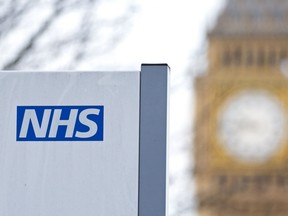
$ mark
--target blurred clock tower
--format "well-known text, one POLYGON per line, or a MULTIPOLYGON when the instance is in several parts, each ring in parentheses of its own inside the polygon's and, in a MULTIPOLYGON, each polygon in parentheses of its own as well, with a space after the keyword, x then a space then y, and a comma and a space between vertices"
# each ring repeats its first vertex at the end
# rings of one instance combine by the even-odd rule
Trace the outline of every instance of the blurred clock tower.
POLYGON ((209 65, 208 72, 197 79, 196 84, 197 105, 196 114, 195 159, 195 173, 197 189, 199 216, 288 216, 288 80, 283 74, 281 70, 287 61, 288 51, 288 0, 228 0, 226 7, 218 19, 216 26, 208 33, 209 47, 208 57, 209 65))

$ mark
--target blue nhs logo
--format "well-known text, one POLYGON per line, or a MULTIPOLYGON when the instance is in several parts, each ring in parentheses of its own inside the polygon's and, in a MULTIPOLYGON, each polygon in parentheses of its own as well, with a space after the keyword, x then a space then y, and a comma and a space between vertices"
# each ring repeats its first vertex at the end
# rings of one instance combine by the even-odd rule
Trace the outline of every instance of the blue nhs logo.
POLYGON ((17 106, 17 135, 16 140, 19 141, 103 141, 104 125, 104 106, 17 106))

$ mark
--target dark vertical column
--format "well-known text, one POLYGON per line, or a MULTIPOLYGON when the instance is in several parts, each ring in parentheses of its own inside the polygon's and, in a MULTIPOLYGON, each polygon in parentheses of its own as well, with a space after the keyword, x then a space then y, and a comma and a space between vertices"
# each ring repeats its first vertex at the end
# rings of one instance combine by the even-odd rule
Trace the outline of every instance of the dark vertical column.
POLYGON ((139 171, 139 216, 166 216, 167 180, 167 139, 168 113, 168 96, 169 74, 169 67, 165 64, 157 64, 153 65, 147 64, 143 64, 141 69, 140 78, 141 76, 140 105, 140 138, 139 171))

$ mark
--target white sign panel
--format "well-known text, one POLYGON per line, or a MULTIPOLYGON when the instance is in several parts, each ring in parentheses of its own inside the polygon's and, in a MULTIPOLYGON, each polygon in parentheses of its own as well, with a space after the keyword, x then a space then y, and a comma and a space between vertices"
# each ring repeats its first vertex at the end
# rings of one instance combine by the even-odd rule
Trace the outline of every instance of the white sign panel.
MULTIPOLYGON (((141 181, 140 170, 151 169, 138 157, 141 150, 140 123, 141 90, 140 92, 141 72, 0 72, 0 79, 0 176, 0 215, 7 216, 105 216, 149 216, 145 212, 141 213, 142 199, 145 206, 147 197, 141 190, 146 190, 146 180, 141 181)), ((166 168, 163 164, 158 167, 166 172, 166 168)), ((163 186, 166 182, 161 173, 163 186)), ((143 66, 144 70, 151 66, 143 66)), ((167 154, 164 149, 163 155, 167 154)))

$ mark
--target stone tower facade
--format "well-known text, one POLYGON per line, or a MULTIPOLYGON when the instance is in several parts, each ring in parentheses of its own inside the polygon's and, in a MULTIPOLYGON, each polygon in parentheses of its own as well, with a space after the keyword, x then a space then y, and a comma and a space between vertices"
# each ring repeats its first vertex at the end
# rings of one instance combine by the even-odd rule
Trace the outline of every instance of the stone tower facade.
POLYGON ((199 216, 288 216, 288 79, 284 74, 288 72, 288 0, 228 0, 227 5, 218 19, 216 26, 208 33, 209 47, 208 55, 209 67, 207 73, 196 80, 196 93, 197 99, 195 149, 195 172, 197 187, 199 216))

